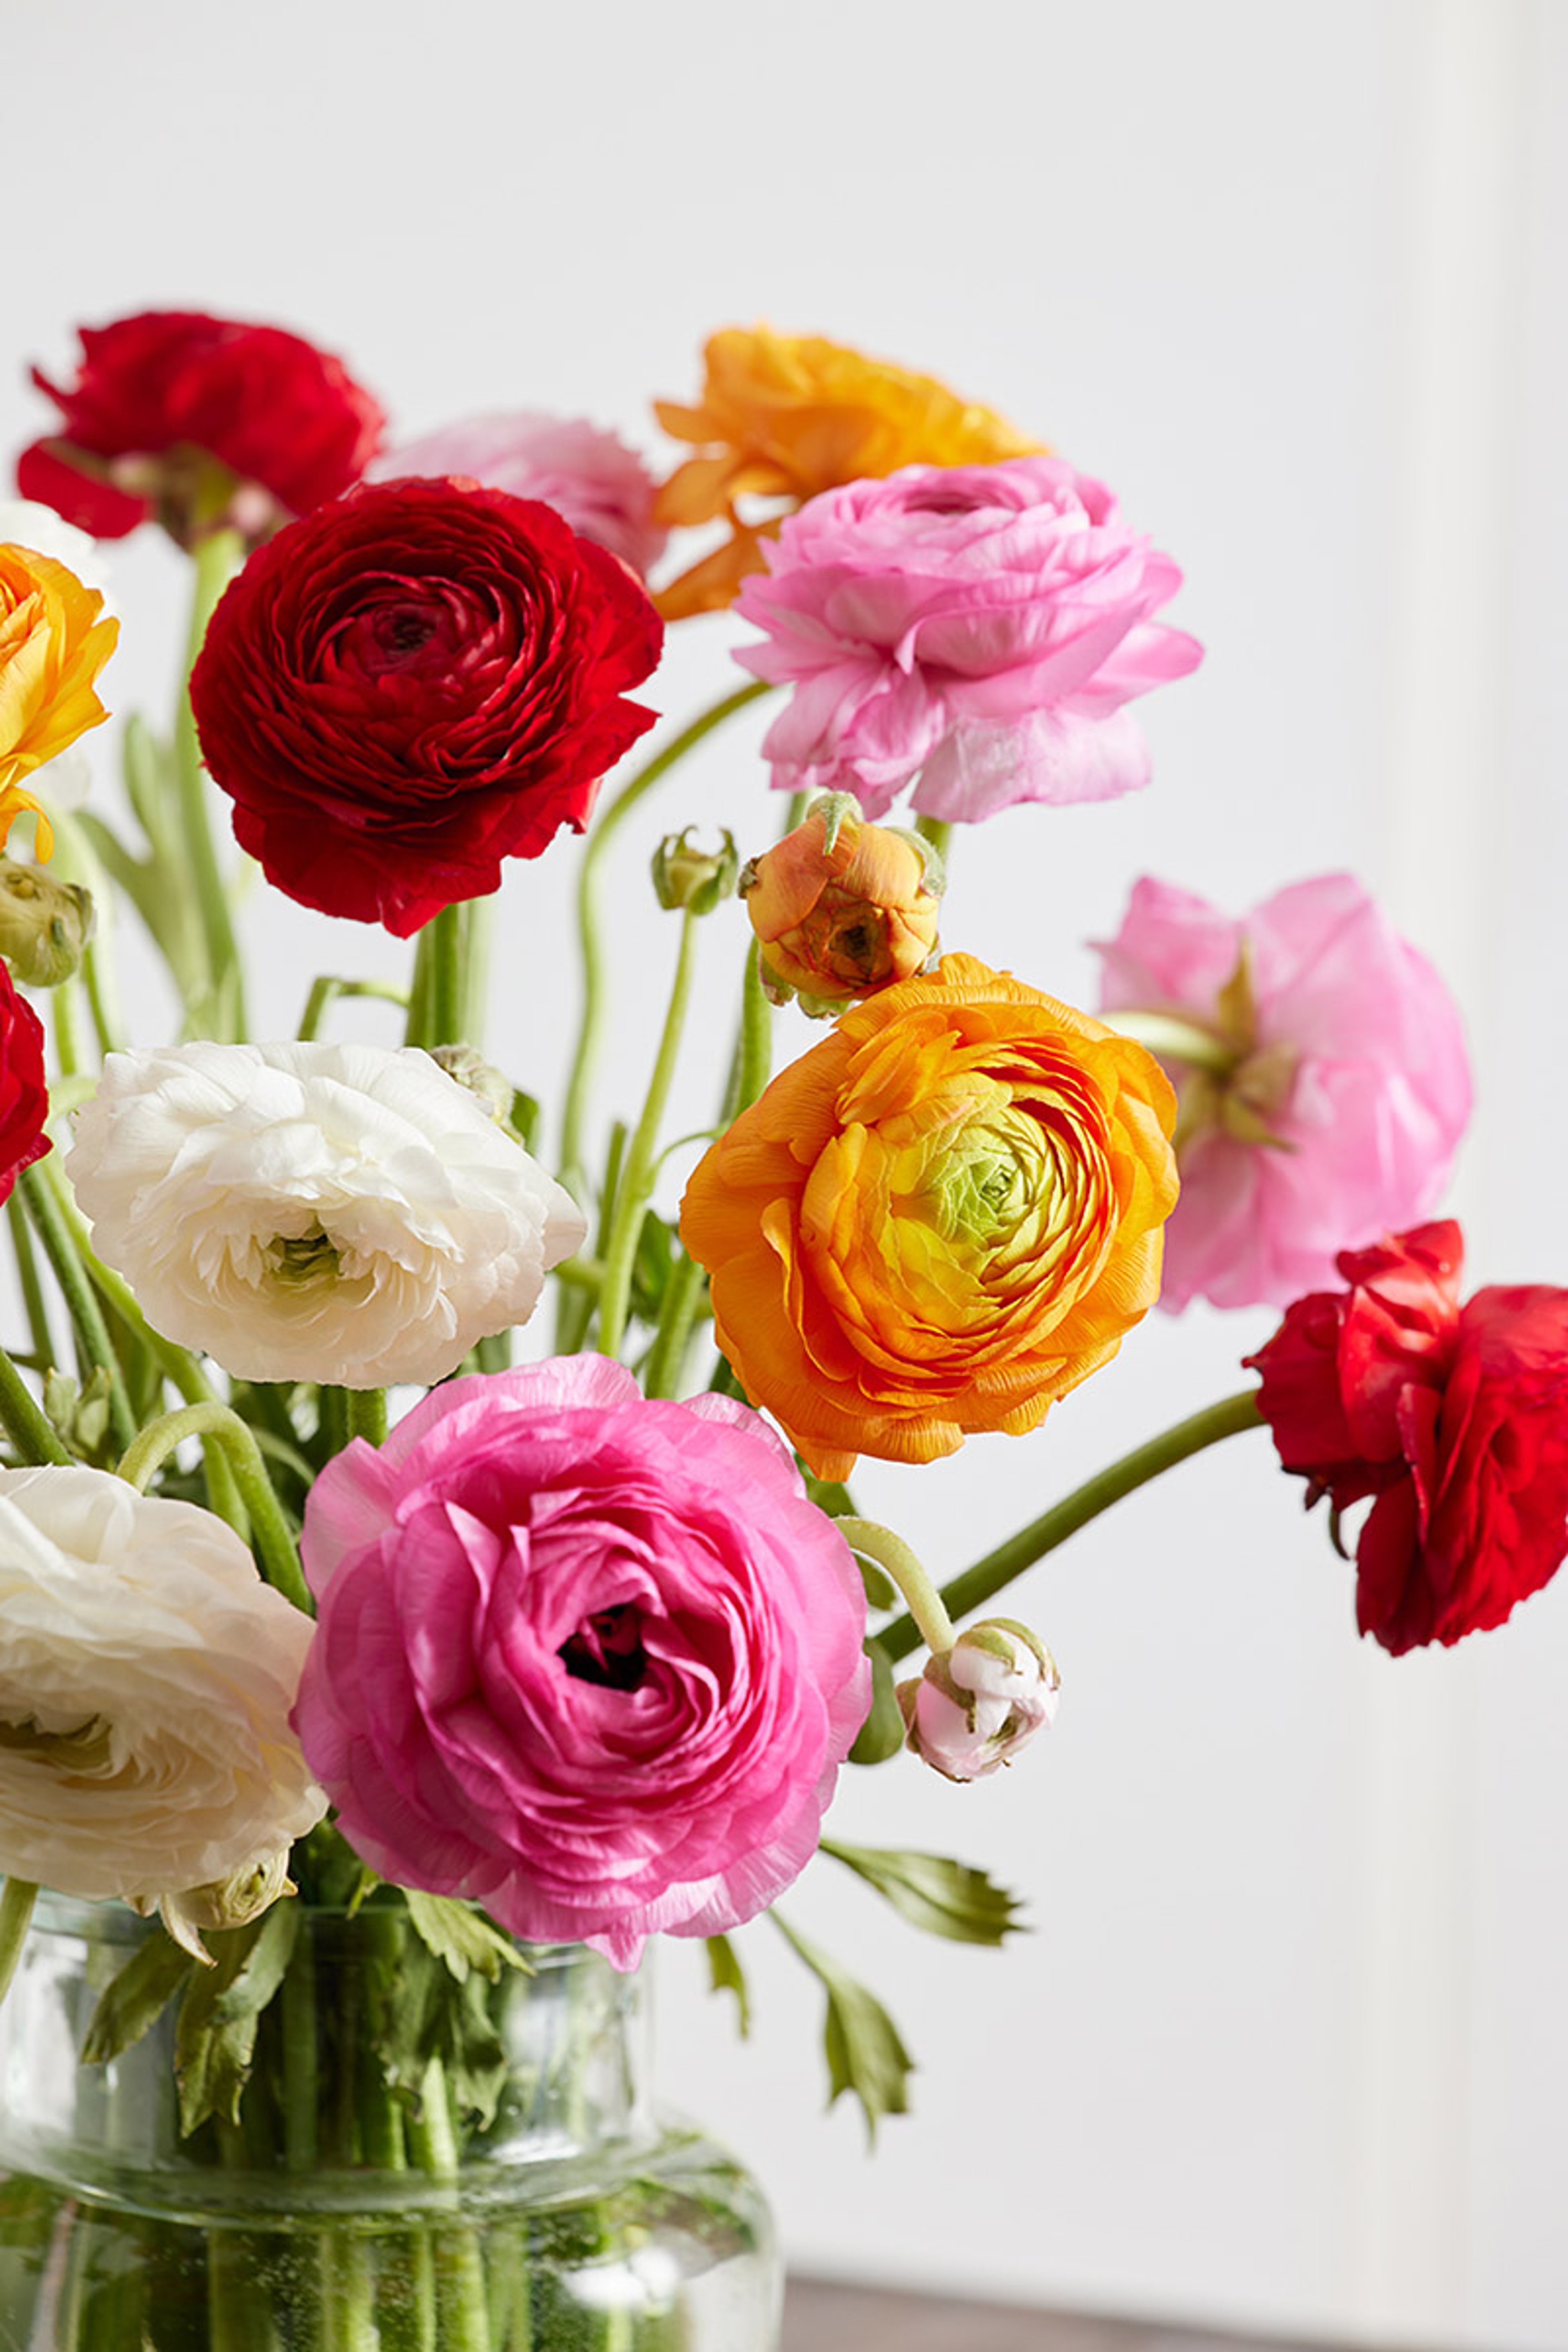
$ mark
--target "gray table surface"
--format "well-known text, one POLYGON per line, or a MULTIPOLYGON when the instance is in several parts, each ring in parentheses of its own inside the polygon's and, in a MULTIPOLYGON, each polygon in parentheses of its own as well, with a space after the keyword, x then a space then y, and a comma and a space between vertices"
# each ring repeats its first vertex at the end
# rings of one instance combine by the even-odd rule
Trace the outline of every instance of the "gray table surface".
POLYGON ((786 2291, 782 2352, 1310 2352, 1310 2347, 1280 2339, 1209 2332, 1158 2323, 1115 2320, 976 2303, 792 2277, 786 2291))

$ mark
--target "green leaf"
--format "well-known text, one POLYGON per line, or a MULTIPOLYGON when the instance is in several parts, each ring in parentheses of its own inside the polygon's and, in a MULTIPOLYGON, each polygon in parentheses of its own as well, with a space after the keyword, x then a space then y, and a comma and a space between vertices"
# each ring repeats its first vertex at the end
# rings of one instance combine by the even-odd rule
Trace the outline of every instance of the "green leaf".
POLYGON ((182 2001, 175 2036, 174 2068, 179 2095, 182 2136, 188 2137, 214 2114, 237 2123, 241 2094, 248 2078, 260 2016, 282 1983, 299 1931, 299 1905, 287 1899, 275 1904, 260 1919, 240 1928, 215 1933, 209 1937, 215 1966, 195 1971, 182 2001))
POLYGON ((197 1966, 159 1926, 105 1987, 97 2002, 81 2047, 81 2060, 87 2063, 107 2063, 137 2042, 153 2025, 197 1966))
POLYGON ((639 1230, 632 1273, 632 1310, 641 1321, 657 1323, 673 1271, 673 1244, 669 1226, 651 1209, 645 1211, 639 1230))
POLYGON ((540 1118, 540 1105, 537 1099, 521 1089, 514 1089, 506 1123, 518 1142, 529 1150, 540 1118))
POLYGON ((798 1956, 824 1985, 827 1996, 823 2037, 829 2074, 829 2107, 847 2090, 858 2100, 866 2120, 868 2142, 874 2146, 878 2122, 883 2115, 908 2113, 907 2084, 914 2064, 889 2012, 872 1992, 792 1927, 774 1908, 770 1915, 798 1956))
POLYGON ((463 1984, 473 1969, 494 1984, 505 1967, 532 1974, 532 1969, 514 1942, 472 1906, 465 1902, 410 1889, 405 1892, 410 1923, 428 1951, 443 1963, 458 1983, 463 1984))
POLYGON ((710 1990, 716 1992, 725 1990, 734 1993, 737 2006, 737 2029, 742 2040, 749 2037, 752 2014, 748 1984, 744 1971, 729 1937, 721 1933, 706 1937, 710 1974, 710 1990))
POLYGON ((876 1764, 889 1759, 904 1746, 906 1724, 897 1700, 892 1666, 874 1639, 868 1639, 865 1645, 872 1668, 872 1697, 869 1710, 848 1752, 848 1760, 858 1765, 876 1764))
POLYGON ((477 1967, 468 1969, 461 1981, 455 1978, 445 1960, 422 1943, 405 1942, 392 1970, 376 2041, 387 2084, 419 2105, 434 2062, 438 2062, 450 2097, 460 2113, 483 2129, 492 2121, 509 2075, 509 2064, 491 2007, 495 1996, 489 1983, 477 1967))
POLYGON ((927 1932, 961 1942, 998 1947, 1009 1932, 1025 1932, 1015 1915, 1022 1907, 1018 1899, 989 1879, 984 1872, 945 1856, 896 1850, 858 1848, 824 1838, 819 1849, 849 1868, 879 1892, 910 1923, 927 1932))

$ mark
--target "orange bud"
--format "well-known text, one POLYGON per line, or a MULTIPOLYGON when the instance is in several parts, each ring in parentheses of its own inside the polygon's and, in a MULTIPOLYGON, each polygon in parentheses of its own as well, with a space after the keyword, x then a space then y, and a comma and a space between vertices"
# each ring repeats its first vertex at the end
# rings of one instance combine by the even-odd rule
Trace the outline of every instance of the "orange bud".
POLYGON ((829 793, 815 803, 799 826, 743 870, 740 886, 763 955, 763 979, 774 1002, 798 992, 808 1010, 835 1009, 912 977, 923 970, 935 950, 942 875, 936 856, 917 834, 866 824, 851 796, 829 793))

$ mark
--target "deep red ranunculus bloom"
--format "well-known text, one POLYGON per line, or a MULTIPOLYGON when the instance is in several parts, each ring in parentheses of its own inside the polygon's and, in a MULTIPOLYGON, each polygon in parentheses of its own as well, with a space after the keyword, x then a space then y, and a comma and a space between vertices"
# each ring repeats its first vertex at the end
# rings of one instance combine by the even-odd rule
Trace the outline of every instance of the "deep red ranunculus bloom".
POLYGON ((9 1197, 18 1174, 53 1147, 42 1131, 49 1104, 44 1073, 45 1037, 42 1024, 30 1004, 17 993, 8 967, 0 961, 0 1204, 9 1197))
POLYGON ((1373 1501, 1356 1544, 1358 1624, 1394 1654, 1501 1624, 1518 1601, 1546 1584, 1568 1552, 1568 1290, 1542 1286, 1487 1286, 1461 1307, 1457 1295, 1464 1249, 1458 1225, 1445 1220, 1338 1258, 1345 1293, 1314 1293, 1294 1303, 1273 1338, 1247 1361, 1263 1375, 1258 1400, 1284 1467, 1309 1478, 1308 1505, 1327 1495, 1336 1511, 1371 1496, 1373 1501))
POLYGON ((203 752, 215 780, 235 803, 235 835, 279 887, 303 904, 409 934, 445 906, 496 889, 502 856, 537 856, 563 824, 584 830, 602 776, 658 716, 622 696, 650 675, 661 651, 662 625, 641 585, 617 559, 574 533, 553 509, 458 478, 366 485, 287 527, 252 556, 216 608, 190 686, 203 752))
POLYGON ((74 385, 58 386, 35 368, 32 380, 61 410, 58 432, 25 450, 17 464, 17 489, 99 537, 121 537, 156 514, 180 538, 185 535, 204 460, 216 460, 251 491, 253 535, 340 494, 358 478, 381 441, 384 420, 380 407, 336 359, 286 331, 183 312, 147 312, 80 331, 82 362, 74 385))

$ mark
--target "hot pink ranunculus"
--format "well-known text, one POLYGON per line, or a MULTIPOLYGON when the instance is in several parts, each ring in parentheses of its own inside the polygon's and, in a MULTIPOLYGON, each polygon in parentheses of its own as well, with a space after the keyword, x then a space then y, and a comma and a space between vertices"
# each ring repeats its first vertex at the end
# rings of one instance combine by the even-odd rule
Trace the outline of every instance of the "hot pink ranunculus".
POLYGON ((753 1916, 784 1888, 811 1855, 834 1780, 869 1703, 861 1586, 846 1542, 806 1496, 787 1450, 753 1411, 713 1394, 683 1403, 645 1401, 626 1368, 590 1355, 451 1381, 416 1405, 379 1450, 356 1441, 320 1475, 307 1506, 302 1557, 321 1610, 294 1718, 307 1759, 337 1805, 344 1832, 374 1868, 399 1883, 475 1899, 530 1941, 584 1939, 629 1968, 648 1934, 710 1935, 753 1916))
POLYGON ((395 447, 369 465, 365 478, 378 481, 407 477, 460 476, 555 508, 576 533, 607 549, 645 578, 663 553, 668 534, 651 520, 656 484, 639 457, 615 435, 582 420, 521 412, 465 419, 395 447))
POLYGON ((766 632, 766 642, 736 652, 743 667, 795 689, 764 741, 775 788, 848 790, 874 819, 914 780, 913 807, 941 820, 977 821, 1021 800, 1057 803, 1112 798, 1148 782, 1148 750, 1124 703, 1198 665, 1197 641, 1152 619, 1181 583, 1177 566, 1122 524, 1110 493, 1057 457, 1037 457, 972 467, 912 467, 812 499, 763 550, 769 569, 744 581, 736 610, 766 632))
POLYGON ((1136 885, 1119 934, 1098 949, 1105 963, 1100 1009, 1114 1025, 1120 1012, 1173 1014, 1200 1033, 1191 1057, 1138 1024, 1178 1088, 1179 1203, 1166 1227, 1163 1307, 1174 1311, 1200 1296, 1223 1307, 1288 1303, 1333 1281, 1337 1255, 1423 1219, 1439 1199, 1470 1111, 1470 1076, 1459 1016, 1443 982, 1426 960, 1399 936, 1353 877, 1339 873, 1290 885, 1236 921, 1196 896, 1145 877, 1136 885))

